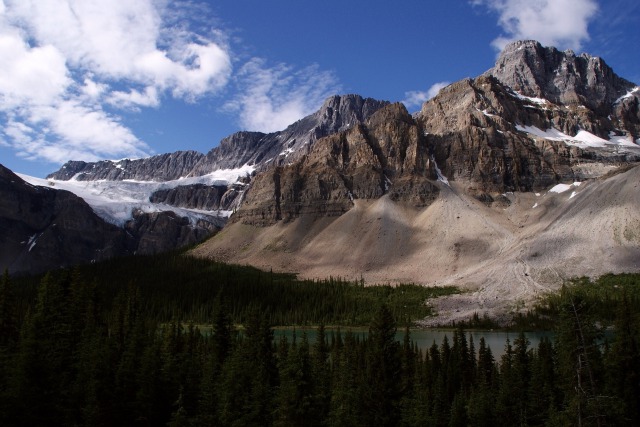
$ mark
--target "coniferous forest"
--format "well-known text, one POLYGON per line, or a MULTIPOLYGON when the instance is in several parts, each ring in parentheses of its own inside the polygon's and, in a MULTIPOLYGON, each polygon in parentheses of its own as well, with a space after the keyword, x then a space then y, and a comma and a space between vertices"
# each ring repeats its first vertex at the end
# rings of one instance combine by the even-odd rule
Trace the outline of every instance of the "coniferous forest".
POLYGON ((335 279, 320 282, 301 281, 292 276, 199 260, 176 254, 122 259, 34 277, 12 278, 5 272, 0 288, 0 425, 7 426, 412 426, 583 426, 640 425, 639 275, 604 276, 598 280, 578 279, 542 301, 530 318, 554 323, 554 339, 544 338, 533 348, 523 333, 507 344, 498 358, 482 339, 476 342, 460 328, 452 330, 450 336, 424 350, 411 341, 410 321, 429 315, 425 300, 457 289, 433 289, 410 285, 370 287, 335 279), (272 325, 320 325, 313 342, 303 334, 275 339, 272 325), (347 325, 369 325, 368 335, 357 335, 349 331, 347 325), (324 324, 343 325, 346 332, 325 331, 324 324), (396 340, 396 330, 406 330, 402 342, 396 340))

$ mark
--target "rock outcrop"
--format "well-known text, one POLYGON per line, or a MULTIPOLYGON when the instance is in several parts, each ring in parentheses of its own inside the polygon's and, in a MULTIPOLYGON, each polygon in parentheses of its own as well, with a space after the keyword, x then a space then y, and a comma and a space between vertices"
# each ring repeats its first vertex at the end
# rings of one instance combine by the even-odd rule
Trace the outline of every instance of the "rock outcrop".
POLYGON ((230 197, 228 194, 225 200, 224 196, 228 191, 228 186, 214 185, 194 184, 180 186, 168 189, 160 189, 151 194, 149 201, 152 203, 166 204, 171 206, 210 211, 226 209, 232 204, 235 197, 230 197))
POLYGON ((0 268, 8 268, 9 272, 22 272, 35 273, 51 269, 106 259, 114 256, 128 254, 133 243, 121 229, 105 222, 95 214, 89 205, 82 199, 69 192, 34 186, 28 184, 0 164, 0 268))
POLYGON ((188 218, 182 217, 171 211, 147 213, 139 211, 133 211, 133 219, 125 223, 124 230, 135 237, 135 246, 134 253, 144 255, 164 252, 199 243, 219 230, 221 228, 207 221, 198 221, 192 225, 188 218))

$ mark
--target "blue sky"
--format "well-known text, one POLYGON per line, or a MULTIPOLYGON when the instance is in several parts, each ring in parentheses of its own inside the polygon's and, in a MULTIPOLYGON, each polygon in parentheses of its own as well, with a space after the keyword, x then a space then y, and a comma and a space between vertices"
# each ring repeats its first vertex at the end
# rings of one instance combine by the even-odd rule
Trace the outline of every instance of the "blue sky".
POLYGON ((442 85, 467 77, 475 77, 492 66, 501 47, 510 40, 535 38, 544 44, 603 57, 619 75, 640 84, 640 2, 629 0, 467 0, 440 2, 409 0, 391 2, 387 0, 351 1, 257 0, 0 0, 0 162, 13 170, 41 177, 55 170, 67 160, 119 159, 192 149, 206 153, 224 137, 238 130, 275 131, 316 110, 328 95, 352 92, 372 98, 404 102, 412 113, 442 85))

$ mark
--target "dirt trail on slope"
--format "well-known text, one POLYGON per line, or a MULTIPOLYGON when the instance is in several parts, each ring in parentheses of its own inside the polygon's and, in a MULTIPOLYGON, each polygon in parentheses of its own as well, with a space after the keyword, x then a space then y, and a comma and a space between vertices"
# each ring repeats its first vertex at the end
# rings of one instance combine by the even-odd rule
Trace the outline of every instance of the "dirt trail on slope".
POLYGON ((264 228, 235 223, 229 225, 220 233, 191 251, 196 255, 280 271, 295 272, 305 278, 343 277, 356 280, 362 278, 368 283, 393 283, 410 282, 436 286, 455 285, 467 291, 463 294, 442 298, 432 302, 440 316, 425 321, 424 325, 442 324, 471 317, 474 313, 506 318, 510 313, 528 308, 543 292, 557 289, 565 279, 577 276, 595 276, 611 272, 640 271, 640 167, 611 177, 585 182, 562 193, 510 193, 505 195, 510 203, 489 207, 463 193, 463 183, 442 184, 440 197, 425 209, 416 209, 395 203, 386 197, 373 201, 356 200, 354 208, 339 217, 317 219, 306 217, 264 228))

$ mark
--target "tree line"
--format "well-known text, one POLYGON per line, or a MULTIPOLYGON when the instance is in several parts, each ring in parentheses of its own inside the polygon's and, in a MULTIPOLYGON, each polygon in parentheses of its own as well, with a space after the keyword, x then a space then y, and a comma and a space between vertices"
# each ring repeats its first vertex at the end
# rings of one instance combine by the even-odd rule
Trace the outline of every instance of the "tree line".
MULTIPOLYGON (((220 295, 226 302, 229 313, 234 323, 243 324, 251 312, 260 311, 272 325, 316 325, 320 323, 357 326, 368 325, 380 304, 387 304, 396 318, 406 323, 432 315, 431 308, 424 302, 435 297, 460 292, 454 287, 425 287, 412 284, 371 286, 365 286, 362 280, 355 282, 333 277, 320 280, 302 280, 291 274, 267 272, 248 266, 232 265, 186 256, 180 253, 168 253, 157 255, 126 257, 78 267, 74 273, 95 284, 97 296, 110 309, 118 294, 129 285, 135 286, 141 295, 140 308, 146 316, 161 323, 176 319, 198 323, 207 323, 213 317, 213 301, 220 295)), ((15 277, 18 304, 23 314, 34 302, 41 277, 15 277)), ((63 271, 51 274, 69 274, 63 271)))
POLYGON ((18 293, 5 272, 0 290, 0 424, 11 426, 67 425, 270 426, 490 426, 639 425, 640 392, 637 303, 625 290, 636 283, 620 286, 621 294, 610 300, 615 308, 608 316, 612 323, 601 319, 599 308, 590 302, 589 293, 577 285, 563 289, 553 302, 557 328, 554 341, 545 338, 533 349, 523 334, 505 345, 504 354, 497 360, 482 338, 478 343, 459 328, 451 336, 423 351, 412 342, 409 328, 401 343, 395 339, 399 319, 385 302, 378 305, 369 325, 369 335, 362 337, 349 333, 326 333, 321 325, 313 343, 304 336, 275 340, 268 316, 257 307, 247 313, 241 330, 234 325, 230 301, 220 292, 211 302, 211 333, 203 334, 196 326, 176 320, 160 323, 156 312, 147 308, 143 288, 130 281, 107 299, 95 279, 86 280, 78 270, 43 276, 26 314, 16 312, 18 293), (608 325, 614 328, 613 338, 602 335, 608 325))

